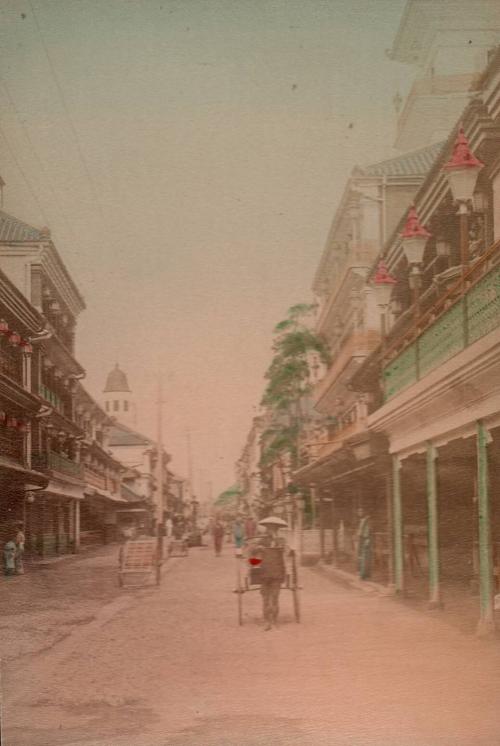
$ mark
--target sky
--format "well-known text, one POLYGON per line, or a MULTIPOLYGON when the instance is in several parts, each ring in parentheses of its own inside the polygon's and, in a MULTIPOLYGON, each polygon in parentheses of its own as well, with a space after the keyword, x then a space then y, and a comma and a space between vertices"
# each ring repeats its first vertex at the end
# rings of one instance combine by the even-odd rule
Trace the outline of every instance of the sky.
POLYGON ((340 195, 353 166, 392 157, 397 116, 392 101, 396 91, 405 96, 417 70, 389 60, 385 52, 392 45, 406 0, 2 0, 0 7, 0 174, 6 183, 3 209, 36 226, 49 225, 54 241, 87 304, 77 326, 77 356, 87 371, 85 386, 100 401, 106 375, 117 361, 126 372, 138 406, 138 430, 155 436, 158 375, 163 377, 163 437, 177 473, 187 474, 187 430, 191 433, 194 484, 199 497, 214 496, 234 482, 234 469, 262 395, 265 371, 271 359, 272 329, 294 303, 311 301, 311 284, 340 195))

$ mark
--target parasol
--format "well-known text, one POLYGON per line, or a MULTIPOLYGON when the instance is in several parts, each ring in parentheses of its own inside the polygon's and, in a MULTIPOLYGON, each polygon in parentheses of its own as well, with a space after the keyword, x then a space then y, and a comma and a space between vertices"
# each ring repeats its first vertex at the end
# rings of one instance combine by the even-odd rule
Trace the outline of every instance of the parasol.
POLYGON ((258 525, 265 526, 272 526, 283 527, 288 528, 288 523, 281 518, 275 516, 269 516, 261 520, 260 520, 258 525))

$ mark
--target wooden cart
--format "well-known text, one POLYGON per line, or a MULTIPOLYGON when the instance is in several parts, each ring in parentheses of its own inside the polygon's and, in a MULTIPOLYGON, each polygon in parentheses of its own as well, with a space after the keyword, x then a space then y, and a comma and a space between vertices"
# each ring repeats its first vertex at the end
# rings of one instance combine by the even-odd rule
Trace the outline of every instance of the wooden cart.
MULTIPOLYGON (((237 554, 237 586, 234 591, 237 597, 238 619, 239 626, 243 625, 243 602, 244 594, 251 591, 260 591, 259 562, 258 542, 250 541, 239 556, 237 554)), ((287 590, 292 592, 294 618, 298 624, 301 618, 298 573, 297 569, 296 554, 294 550, 289 550, 285 555, 285 580, 281 586, 282 590, 287 590)))
POLYGON ((174 539, 169 540, 168 549, 168 557, 184 556, 188 556, 188 543, 187 538, 178 539, 174 539))
POLYGON ((119 563, 119 575, 118 580, 120 587, 126 586, 131 587, 135 587, 149 585, 153 582, 158 586, 161 578, 161 558, 158 552, 158 543, 156 538, 142 538, 128 541, 120 548, 119 563))

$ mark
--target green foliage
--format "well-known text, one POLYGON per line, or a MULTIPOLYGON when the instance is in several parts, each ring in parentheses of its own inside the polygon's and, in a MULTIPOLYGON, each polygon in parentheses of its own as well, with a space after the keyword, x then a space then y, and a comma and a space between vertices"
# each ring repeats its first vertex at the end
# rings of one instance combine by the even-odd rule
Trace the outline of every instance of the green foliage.
POLYGON ((323 363, 329 364, 329 353, 325 342, 317 335, 301 323, 301 319, 310 314, 315 309, 315 305, 303 304, 296 304, 288 310, 287 318, 276 325, 274 332, 276 336, 272 348, 274 355, 265 376, 267 383, 261 403, 270 410, 274 421, 272 428, 264 434, 262 440, 263 446, 261 468, 280 460, 284 454, 289 453, 296 464, 298 456, 297 442, 301 424, 301 399, 311 391, 308 353, 315 352, 323 363), (288 419, 282 416, 288 413, 288 419))

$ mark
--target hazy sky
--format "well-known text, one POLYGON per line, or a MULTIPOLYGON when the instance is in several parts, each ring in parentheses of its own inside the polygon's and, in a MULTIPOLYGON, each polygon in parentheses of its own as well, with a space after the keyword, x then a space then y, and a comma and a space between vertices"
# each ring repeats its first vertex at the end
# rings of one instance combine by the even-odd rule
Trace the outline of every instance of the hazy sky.
POLYGON ((76 353, 87 371, 86 387, 99 398, 107 372, 117 360, 127 373, 139 406, 138 428, 154 436, 156 381, 159 364, 165 372, 165 440, 177 472, 186 472, 186 428, 192 429, 194 473, 199 488, 212 481, 215 495, 234 481, 234 468, 263 390, 263 374, 270 359, 271 330, 293 303, 310 301, 310 285, 341 191, 352 166, 392 156, 396 117, 391 100, 398 89, 404 95, 416 71, 386 58, 405 5, 404 0, 45 0, 0 0, 0 173, 7 183, 4 209, 38 226, 49 225, 58 248, 89 306, 79 319, 76 353))

